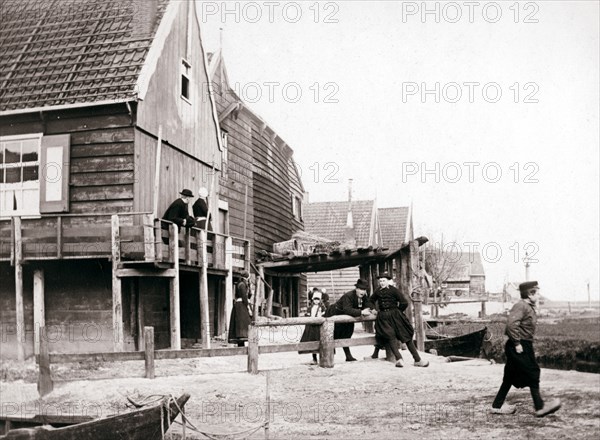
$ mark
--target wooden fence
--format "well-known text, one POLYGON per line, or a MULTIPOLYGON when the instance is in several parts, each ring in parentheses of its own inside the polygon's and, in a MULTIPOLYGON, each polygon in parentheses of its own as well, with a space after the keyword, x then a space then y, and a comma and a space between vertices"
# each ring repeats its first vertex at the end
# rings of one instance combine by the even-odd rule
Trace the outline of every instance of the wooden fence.
POLYGON ((213 348, 209 349, 154 350, 154 327, 144 327, 144 334, 145 350, 133 352, 118 352, 67 354, 50 354, 48 348, 48 340, 45 327, 40 328, 40 353, 37 359, 39 372, 38 377, 38 391, 42 397, 53 390, 53 383, 50 366, 57 363, 98 362, 145 361, 145 377, 151 379, 155 378, 155 360, 211 357, 244 355, 248 357, 247 372, 253 374, 258 374, 258 362, 259 354, 290 352, 305 350, 320 350, 320 367, 329 368, 334 367, 334 348, 367 345, 375 345, 375 336, 347 339, 333 340, 334 323, 347 323, 368 322, 376 320, 374 316, 355 318, 345 315, 341 315, 328 318, 314 318, 310 317, 294 318, 257 322, 249 327, 248 347, 213 348), (277 327, 309 324, 320 325, 320 341, 280 344, 260 345, 259 328, 264 327, 277 327))

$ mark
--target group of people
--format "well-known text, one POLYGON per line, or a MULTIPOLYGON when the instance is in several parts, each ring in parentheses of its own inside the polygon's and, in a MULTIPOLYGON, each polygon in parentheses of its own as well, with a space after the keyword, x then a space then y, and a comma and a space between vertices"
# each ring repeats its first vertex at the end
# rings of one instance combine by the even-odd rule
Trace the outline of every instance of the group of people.
POLYGON ((208 203, 208 191, 205 187, 200 187, 197 200, 192 204, 190 212, 190 202, 194 197, 193 191, 184 188, 180 193, 180 197, 171 203, 165 212, 162 218, 176 224, 180 227, 190 228, 195 226, 201 229, 205 229, 208 220, 208 230, 212 231, 212 225, 208 203))
MULTIPOLYGON (((322 294, 318 289, 313 292, 308 315, 313 317, 324 316, 347 315, 355 317, 376 315, 375 328, 377 344, 372 357, 377 359, 380 349, 388 349, 394 354, 397 367, 404 367, 404 361, 398 347, 398 341, 405 344, 409 350, 414 360, 414 365, 418 367, 427 367, 430 362, 422 360, 413 342, 414 328, 403 312, 408 306, 408 300, 391 282, 392 278, 389 273, 385 272, 378 276, 379 287, 375 291, 371 297, 367 297, 368 283, 365 279, 358 279, 354 289, 342 295, 338 301, 328 307, 322 306, 322 294)), ((334 329, 334 339, 347 339, 352 337, 354 330, 354 323, 336 323, 334 329)), ((319 325, 307 325, 301 339, 302 342, 319 340, 319 325)), ((347 362, 357 361, 352 355, 349 347, 343 347, 347 362)), ((313 360, 317 362, 317 352, 312 352, 313 360)))

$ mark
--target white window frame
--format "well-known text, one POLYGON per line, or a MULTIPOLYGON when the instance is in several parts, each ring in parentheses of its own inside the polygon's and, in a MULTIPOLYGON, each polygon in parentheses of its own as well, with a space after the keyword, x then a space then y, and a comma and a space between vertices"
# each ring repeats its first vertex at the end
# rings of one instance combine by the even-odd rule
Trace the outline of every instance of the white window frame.
MULTIPOLYGON (((35 164, 38 166, 38 180, 25 182, 11 183, 0 183, 0 219, 7 219, 19 216, 36 218, 40 218, 40 186, 41 170, 39 169, 41 156, 41 140, 44 133, 29 133, 20 135, 0 136, 0 142, 9 142, 19 140, 25 140, 36 139, 38 144, 37 147, 38 159, 35 164), (37 190, 35 203, 34 204, 35 208, 28 210, 8 210, 3 209, 2 200, 5 200, 7 191, 23 191, 25 190, 37 190)), ((23 162, 7 165, 0 164, 0 172, 4 172, 4 169, 13 167, 22 166, 23 162)), ((35 162, 27 162, 32 164, 35 162)))
POLYGON ((186 59, 182 57, 181 70, 181 77, 186 77, 188 84, 188 91, 189 97, 184 96, 181 81, 180 77, 180 95, 182 99, 186 102, 191 105, 192 103, 191 99, 192 95, 192 84, 191 63, 186 59))

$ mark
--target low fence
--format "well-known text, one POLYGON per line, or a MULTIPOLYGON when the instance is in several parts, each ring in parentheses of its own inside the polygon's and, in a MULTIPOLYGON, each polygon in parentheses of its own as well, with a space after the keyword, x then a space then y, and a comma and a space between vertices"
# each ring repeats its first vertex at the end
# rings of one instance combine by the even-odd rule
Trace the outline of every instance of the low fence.
POLYGON ((248 357, 247 372, 253 374, 258 374, 258 359, 261 354, 302 351, 307 350, 318 350, 320 355, 319 365, 324 368, 332 368, 334 364, 334 348, 339 347, 349 347, 375 344, 375 336, 334 340, 333 335, 335 323, 347 323, 368 322, 376 320, 374 316, 355 318, 345 315, 326 318, 313 318, 309 317, 293 318, 257 322, 249 326, 248 347, 213 348, 209 349, 154 350, 154 327, 144 327, 144 337, 145 347, 144 351, 70 354, 50 354, 48 348, 48 340, 45 327, 40 328, 40 353, 37 357, 38 367, 38 391, 42 397, 53 390, 53 381, 51 375, 51 365, 61 363, 141 361, 145 361, 145 377, 151 379, 155 378, 155 360, 161 360, 245 355, 248 357), (320 341, 280 344, 260 345, 259 328, 269 327, 292 326, 295 325, 320 325, 320 341))

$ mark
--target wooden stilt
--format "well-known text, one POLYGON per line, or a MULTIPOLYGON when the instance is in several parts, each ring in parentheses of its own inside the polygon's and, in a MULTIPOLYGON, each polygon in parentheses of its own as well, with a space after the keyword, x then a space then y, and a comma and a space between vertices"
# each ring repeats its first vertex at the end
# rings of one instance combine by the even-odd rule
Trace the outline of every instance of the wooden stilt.
POLYGON ((122 283, 117 274, 118 268, 120 261, 120 242, 119 219, 118 215, 111 216, 112 248, 112 300, 113 322, 113 348, 115 352, 123 352, 124 342, 122 300, 122 283))
POLYGON ((226 251, 225 259, 227 274, 225 278, 225 295, 222 313, 222 333, 225 338, 227 338, 228 325, 230 316, 231 316, 233 305, 233 242, 231 237, 227 237, 225 240, 225 253, 226 251))
POLYGON ((45 326, 45 294, 44 290, 45 286, 44 273, 44 269, 38 269, 34 271, 33 278, 33 301, 34 309, 33 307, 34 321, 34 351, 35 355, 40 355, 40 329, 45 326))
MULTIPOLYGON (((208 278, 207 267, 208 263, 207 252, 207 232, 204 230, 200 232, 201 240, 201 251, 203 264, 201 268, 199 281, 200 285, 200 317, 201 337, 202 347, 206 349, 211 348, 210 333, 209 310, 208 287, 208 278)), ((216 248, 213 248, 213 256, 216 255, 216 248)))
POLYGON ((39 395, 42 397, 50 393, 53 389, 53 383, 51 377, 50 363, 49 354, 48 339, 45 326, 40 327, 40 349, 38 365, 39 373, 37 387, 39 395))
POLYGON ((180 286, 179 279, 180 275, 179 270, 179 233, 177 225, 173 224, 169 224, 169 235, 170 257, 173 261, 174 265, 174 277, 170 279, 170 343, 171 349, 180 350, 181 348, 180 325, 180 286))
POLYGON ((14 237, 15 249, 14 253, 15 273, 15 300, 16 322, 17 352, 17 357, 19 361, 25 361, 25 333, 24 310, 23 287, 23 267, 22 265, 23 255, 21 221, 20 217, 14 217, 14 237))
MULTIPOLYGON (((257 282, 257 286, 256 299, 254 313, 254 320, 256 321, 259 315, 258 310, 264 302, 265 298, 265 289, 264 268, 261 266, 259 266, 258 269, 259 280, 257 282)), ((265 310, 263 310, 263 315, 265 315, 265 310)))

